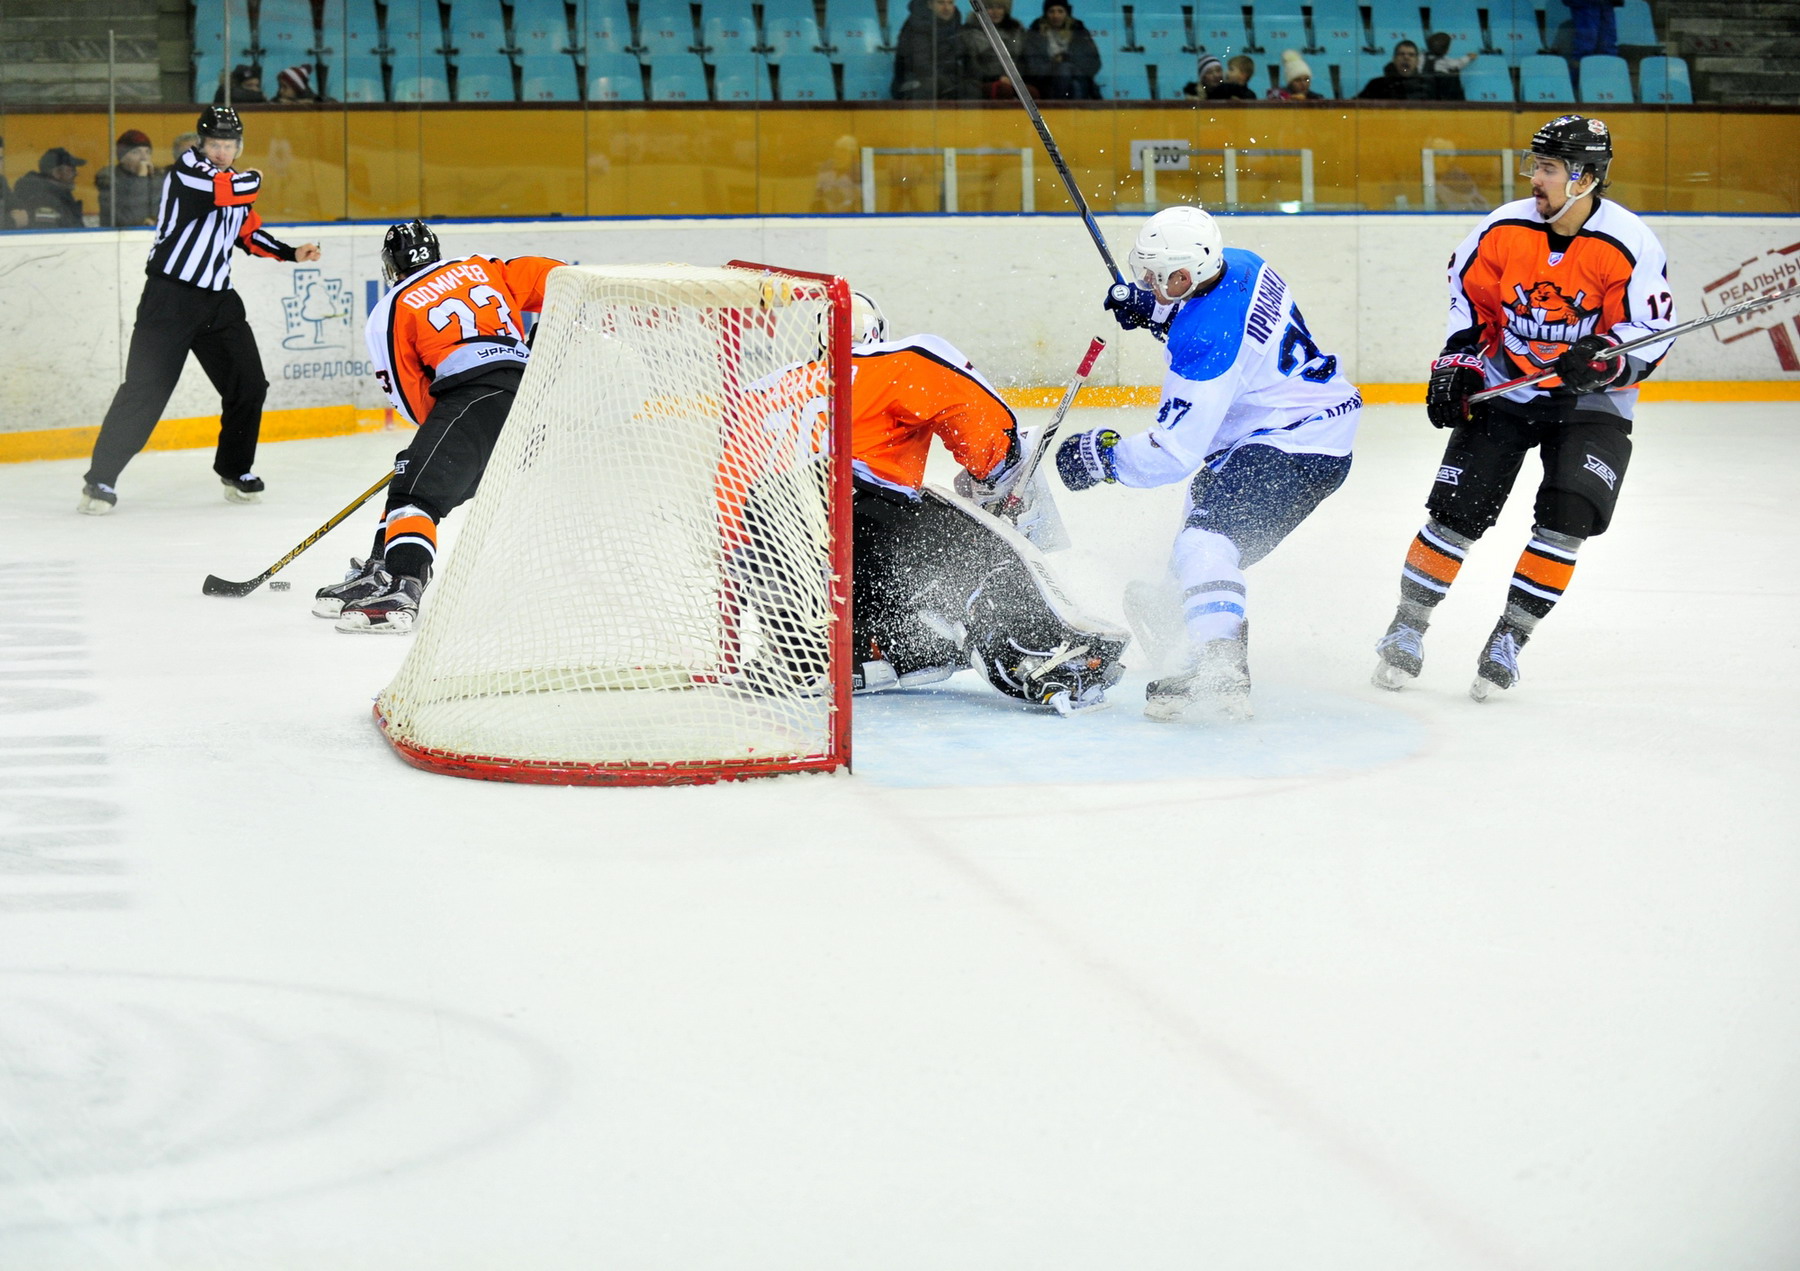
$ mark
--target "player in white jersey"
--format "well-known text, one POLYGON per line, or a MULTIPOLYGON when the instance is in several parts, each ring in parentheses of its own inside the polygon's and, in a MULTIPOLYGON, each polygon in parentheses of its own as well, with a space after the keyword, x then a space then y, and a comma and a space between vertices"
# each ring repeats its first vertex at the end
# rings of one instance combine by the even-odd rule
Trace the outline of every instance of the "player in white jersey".
POLYGON ((1057 469, 1071 491, 1111 481, 1147 488, 1191 478, 1184 521, 1173 548, 1170 571, 1178 588, 1187 649, 1180 668, 1149 684, 1145 714, 1154 719, 1173 720, 1203 700, 1229 719, 1248 717, 1250 682, 1247 664, 1245 568, 1264 558, 1346 479, 1362 403, 1360 393, 1338 371, 1337 359, 1318 348, 1283 279, 1255 253, 1225 248, 1214 220, 1198 207, 1175 207, 1158 213, 1145 223, 1128 258, 1130 270, 1142 283, 1127 302, 1107 301, 1124 328, 1147 326, 1167 339, 1168 370, 1156 422, 1147 432, 1123 439, 1113 430, 1091 430, 1067 439, 1057 450, 1057 469))

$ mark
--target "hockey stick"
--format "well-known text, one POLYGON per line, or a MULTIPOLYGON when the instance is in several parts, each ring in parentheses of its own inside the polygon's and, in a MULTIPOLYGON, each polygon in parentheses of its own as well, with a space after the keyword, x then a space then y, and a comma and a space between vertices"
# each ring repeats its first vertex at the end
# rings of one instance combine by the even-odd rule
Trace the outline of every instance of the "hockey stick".
POLYGON ((1119 289, 1127 286, 1091 211, 1077 185, 997 28, 987 13, 984 0, 971 0, 971 8, 978 19, 1020 101, 1038 134, 1047 153, 1060 176, 1114 282, 1114 299, 1122 303, 1130 292, 1119 294, 1119 289))
MULTIPOLYGON (((1800 295, 1800 285, 1793 285, 1782 291, 1744 301, 1713 314, 1671 327, 1618 345, 1607 351, 1608 360, 1647 346, 1675 338, 1800 295)), ((1557 375, 1553 367, 1530 375, 1509 381, 1469 396, 1468 402, 1474 404, 1504 395, 1519 388, 1535 385, 1557 375)))
POLYGON ((1022 463, 1019 471, 1008 484, 1006 494, 999 499, 996 514, 1016 524, 1026 507, 1019 493, 1027 489, 1075 397, 1105 347, 1105 340, 1094 336, 1052 417, 1038 438, 1031 453, 1022 463))
POLYGON ((377 482, 257 577, 245 582, 231 582, 209 574, 203 584, 203 594, 220 596, 237 597, 248 595, 356 511, 391 482, 394 474, 390 471, 377 482))

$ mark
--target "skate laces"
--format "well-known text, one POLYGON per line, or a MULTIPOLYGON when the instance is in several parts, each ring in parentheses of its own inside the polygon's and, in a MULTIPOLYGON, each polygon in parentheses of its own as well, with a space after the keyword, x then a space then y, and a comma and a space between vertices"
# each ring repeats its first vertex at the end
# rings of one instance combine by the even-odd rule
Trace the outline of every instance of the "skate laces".
POLYGON ((1518 661, 1520 643, 1515 633, 1511 629, 1503 628, 1495 633, 1490 643, 1487 655, 1488 659, 1504 668, 1514 679, 1519 676, 1518 661))
POLYGON ((1391 629, 1378 640, 1377 653, 1386 653, 1391 650, 1417 658, 1422 657, 1422 646, 1423 632, 1411 626, 1401 624, 1391 629))

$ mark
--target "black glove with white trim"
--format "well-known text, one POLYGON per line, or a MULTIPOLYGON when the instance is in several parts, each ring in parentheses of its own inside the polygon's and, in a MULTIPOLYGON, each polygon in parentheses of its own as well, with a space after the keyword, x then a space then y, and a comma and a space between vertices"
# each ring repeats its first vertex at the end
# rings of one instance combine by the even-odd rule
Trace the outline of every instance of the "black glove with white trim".
POLYGON ((1612 385, 1625 374, 1628 364, 1623 356, 1608 353, 1620 343, 1610 335, 1593 334, 1579 338, 1553 364, 1563 388, 1572 393, 1587 393, 1602 390, 1612 385))
POLYGON ((1459 353, 1440 356, 1433 363, 1428 386, 1426 403, 1428 418, 1435 427, 1455 427, 1478 420, 1485 404, 1475 406, 1470 404, 1469 397, 1485 388, 1484 361, 1474 354, 1459 353))
POLYGON ((1166 306, 1167 311, 1160 320, 1156 316, 1159 305, 1153 292, 1143 287, 1125 283, 1115 284, 1109 291, 1104 306, 1123 330, 1146 329, 1160 341, 1166 342, 1177 305, 1166 306))

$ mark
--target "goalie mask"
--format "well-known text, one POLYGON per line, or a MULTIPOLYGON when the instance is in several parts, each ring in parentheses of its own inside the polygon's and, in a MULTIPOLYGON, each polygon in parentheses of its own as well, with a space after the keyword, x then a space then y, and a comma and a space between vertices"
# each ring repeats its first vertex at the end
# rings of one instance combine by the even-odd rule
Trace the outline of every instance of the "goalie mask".
POLYGON ((1567 199, 1576 198, 1575 188, 1584 177, 1592 176, 1595 185, 1587 193, 1599 193, 1608 186, 1607 175, 1612 157, 1610 132, 1604 121, 1572 114, 1559 117, 1545 124, 1534 133, 1529 148, 1522 157, 1520 175, 1530 177, 1537 162, 1544 159, 1559 159, 1568 167, 1567 199))
POLYGON ((1142 284, 1148 274, 1159 293, 1171 300, 1183 300, 1193 296, 1222 273, 1224 266, 1222 237, 1213 218, 1199 207, 1178 206, 1155 213, 1142 227, 1127 259, 1132 281, 1142 284), (1181 270, 1189 271, 1192 280, 1188 288, 1177 296, 1168 287, 1170 277, 1181 270))
POLYGON ((421 220, 415 219, 409 223, 399 223, 390 227, 386 233, 380 255, 386 284, 392 286, 419 269, 441 259, 439 242, 435 234, 421 220))
MULTIPOLYGON (((888 326, 884 315, 875 300, 865 292, 851 291, 850 342, 853 349, 866 344, 884 342, 887 338, 888 326)), ((824 358, 830 346, 830 330, 831 314, 823 311, 818 318, 817 340, 819 356, 824 358)))

